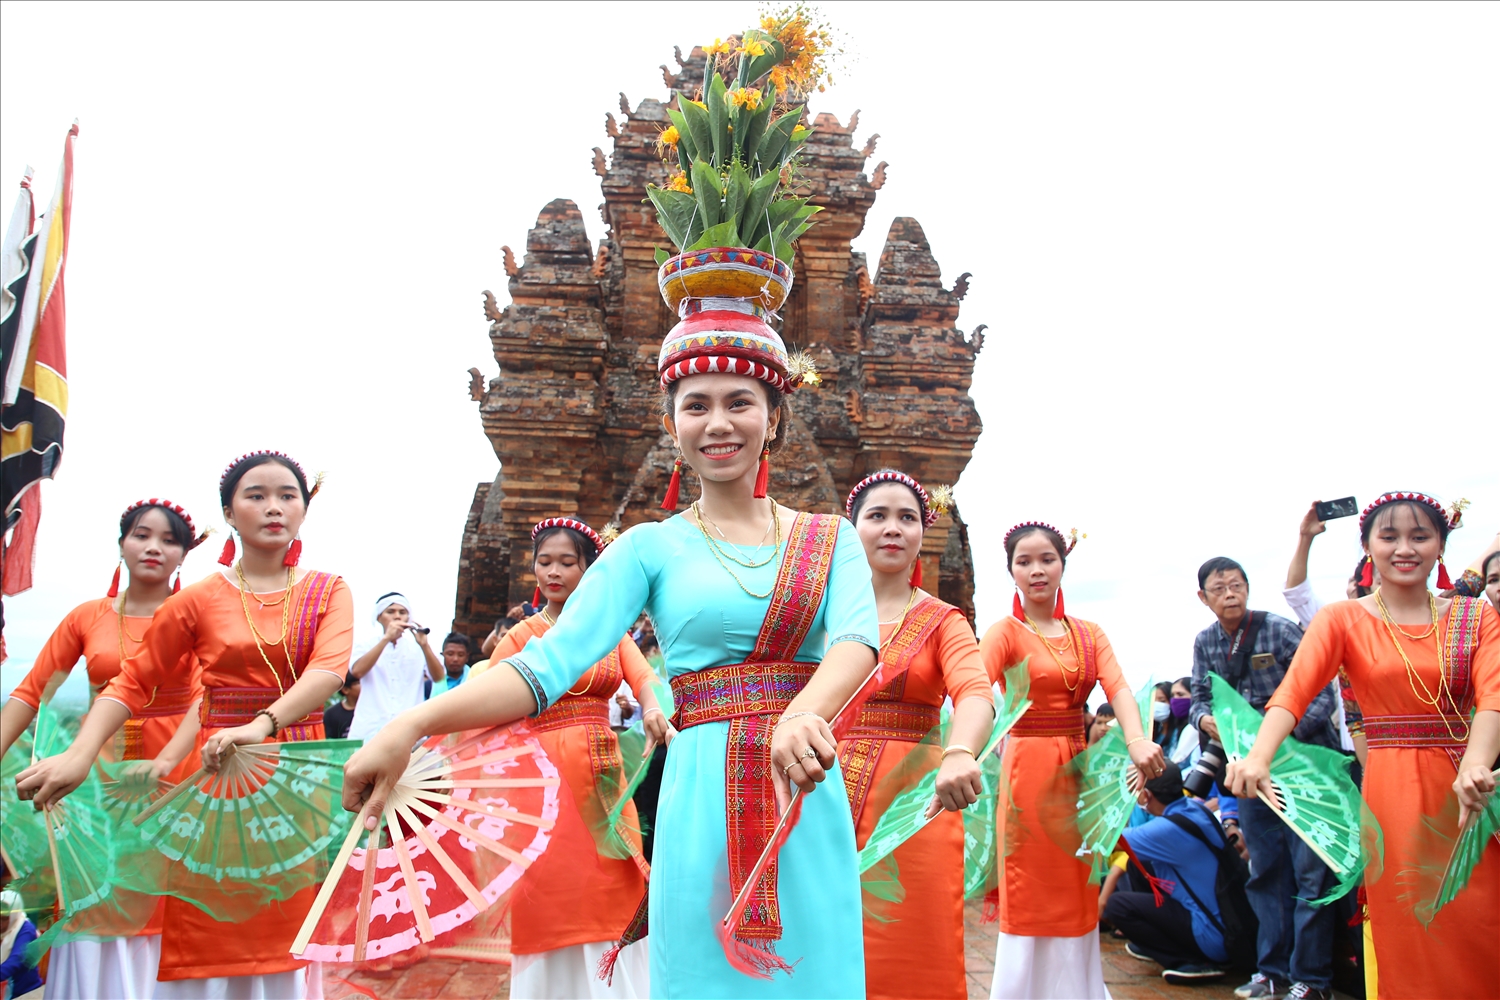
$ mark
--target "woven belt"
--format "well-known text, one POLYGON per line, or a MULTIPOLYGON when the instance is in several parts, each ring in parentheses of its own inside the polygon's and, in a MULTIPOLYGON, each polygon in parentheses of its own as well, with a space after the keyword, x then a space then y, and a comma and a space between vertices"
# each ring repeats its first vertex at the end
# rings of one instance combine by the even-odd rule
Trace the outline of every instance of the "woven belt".
MULTIPOLYGON (((205 687, 199 713, 201 725, 206 729, 232 728, 249 724, 260 710, 266 709, 283 695, 277 689, 254 687, 205 687)), ((284 726, 278 736, 281 741, 288 742, 322 738, 322 710, 315 710, 306 716, 284 726)))
POLYGON ((940 707, 928 704, 900 701, 869 701, 860 711, 855 723, 848 733, 847 738, 893 739, 908 742, 920 742, 932 729, 940 724, 940 707))
POLYGON ((1011 730, 1011 735, 1022 737, 1083 737, 1083 714, 1081 709, 1051 710, 1042 710, 1032 707, 1023 714, 1011 730))
POLYGON ((552 731, 578 725, 596 723, 609 726, 609 703, 604 697, 584 696, 567 696, 553 704, 527 724, 536 731, 552 731))
POLYGON ((685 729, 699 724, 782 712, 812 677, 817 664, 790 661, 784 662, 745 663, 716 667, 679 675, 671 679, 671 689, 677 710, 673 721, 678 729, 685 729))
POLYGON ((134 718, 157 718, 185 714, 191 706, 191 688, 183 686, 168 688, 157 688, 151 702, 134 714, 134 718))
POLYGON ((1454 740, 1454 733, 1466 738, 1469 731, 1469 720, 1458 716, 1429 714, 1373 716, 1366 714, 1364 718, 1365 737, 1370 748, 1406 747, 1433 748, 1463 751, 1466 746, 1466 739, 1454 740))

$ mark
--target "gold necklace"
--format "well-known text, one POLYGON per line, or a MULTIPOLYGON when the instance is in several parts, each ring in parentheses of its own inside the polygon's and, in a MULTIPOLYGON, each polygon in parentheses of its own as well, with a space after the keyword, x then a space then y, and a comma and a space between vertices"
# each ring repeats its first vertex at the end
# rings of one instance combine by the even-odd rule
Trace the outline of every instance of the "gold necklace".
MULTIPOLYGON (((711 552, 722 567, 746 595, 758 600, 769 598, 776 588, 774 579, 769 589, 763 593, 757 593, 749 589, 730 567, 704 526, 696 501, 692 509, 703 537, 711 552)), ((776 542, 772 557, 779 551, 781 544, 780 516, 774 505, 776 501, 772 500, 773 509, 776 519, 776 542)), ((765 562, 757 565, 765 566, 770 560, 765 562)), ((748 566, 745 568, 757 568, 748 566)))
MULTIPOLYGON (((736 544, 728 540, 727 536, 710 516, 703 514, 703 516, 725 542, 738 554, 739 558, 732 557, 737 564, 751 568, 756 565, 765 565, 754 563, 755 557, 748 555, 736 544)), ((773 517, 768 523, 760 541, 753 547, 758 549, 764 546, 766 537, 770 535, 776 526, 775 510, 773 505, 773 517)))
POLYGON ((881 643, 877 652, 877 658, 882 659, 887 648, 901 630, 907 616, 916 601, 920 589, 913 586, 907 602, 899 617, 892 622, 878 622, 882 625, 889 624, 895 625, 887 639, 881 643))
MULTIPOLYGON (((1440 705, 1445 696, 1450 705, 1457 705, 1447 684, 1447 672, 1442 639, 1438 636, 1437 643, 1439 675, 1438 693, 1434 696, 1415 670, 1396 633, 1399 629, 1383 601, 1380 588, 1375 589, 1375 599, 1384 625, 1403 662, 1410 688, 1417 701, 1428 705, 1436 710, 1451 738, 1456 742, 1466 742, 1469 734, 1468 723, 1464 722, 1465 734, 1461 739, 1455 733, 1440 705)), ((1436 602, 1432 592, 1427 591, 1432 626, 1423 637, 1435 633, 1438 622, 1436 602)), ((1412 638, 1404 630, 1400 630, 1402 634, 1412 638)))
MULTIPOLYGON (((753 559, 742 558, 725 551, 709 534, 704 526, 705 515, 701 511, 700 501, 694 501, 693 512, 705 539, 723 564, 725 556, 736 564, 748 569, 760 568, 772 562, 778 555, 781 544, 781 530, 780 519, 774 498, 768 498, 771 504, 775 537, 772 551, 765 559, 758 562, 753 559)), ((732 543, 727 542, 727 537, 726 542, 742 556, 742 551, 732 543)))
POLYGON ((1053 647, 1048 638, 1041 633, 1039 625, 1027 613, 1025 620, 1028 625, 1043 642, 1048 652, 1059 667, 1065 688, 1070 691, 1076 691, 1079 683, 1082 666, 1071 670, 1067 667, 1059 653, 1067 650, 1071 647, 1073 640, 1072 624, 1064 617, 1063 622, 1067 638, 1064 645, 1059 648, 1053 647), (1067 683, 1070 671, 1075 679, 1072 684, 1067 683))
POLYGON ((137 638, 130 634, 125 625, 125 617, 123 610, 128 599, 129 586, 121 597, 117 612, 120 661, 122 668, 127 658, 125 647, 125 640, 127 636, 137 647, 143 642, 144 636, 137 638))
POLYGON ((249 586, 242 569, 242 559, 234 564, 239 583, 239 593, 245 618, 249 626, 258 651, 276 682, 279 694, 285 696, 285 689, 274 665, 267 655, 262 644, 263 640, 270 645, 279 645, 285 654, 289 669, 295 681, 295 676, 290 651, 286 643, 289 633, 290 604, 289 598, 295 579, 295 567, 288 567, 286 592, 282 601, 281 630, 281 637, 274 642, 262 636, 251 615, 248 598, 249 586))
POLYGON ((549 614, 545 607, 538 611, 538 614, 542 619, 550 627, 556 624, 556 620, 549 614))

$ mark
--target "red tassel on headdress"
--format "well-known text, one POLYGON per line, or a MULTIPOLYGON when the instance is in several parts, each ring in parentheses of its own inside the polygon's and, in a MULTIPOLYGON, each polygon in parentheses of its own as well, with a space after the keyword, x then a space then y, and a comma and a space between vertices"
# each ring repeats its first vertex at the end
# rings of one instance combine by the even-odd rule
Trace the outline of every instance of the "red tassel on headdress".
POLYGON ((531 602, 534 609, 542 609, 542 592, 538 583, 534 591, 532 602, 531 602))
POLYGON ((218 560, 219 564, 226 566, 232 566, 235 558, 235 548, 234 535, 231 533, 227 539, 218 560))
POLYGON ((298 565, 302 549, 302 544, 299 537, 290 544, 283 560, 283 565, 287 567, 294 567, 298 565))
POLYGON ((1016 619, 1024 621, 1026 617, 1024 606, 1018 590, 1014 592, 1012 613, 1016 619))
POLYGON ((920 555, 915 562, 908 582, 910 586, 917 588, 921 588, 923 584, 923 571, 920 555))
POLYGON ((1066 614, 1063 593, 1060 586, 1057 592, 1055 608, 1053 615, 1054 619, 1060 621, 1064 619, 1066 614))
POLYGON ((1372 588, 1374 585, 1373 572, 1373 560, 1367 555, 1364 560, 1359 581, 1359 585, 1364 588, 1372 588))
POLYGON ((753 494, 753 498, 766 498, 768 494, 769 478, 769 448, 767 447, 762 453, 759 463, 753 494))
POLYGON ((121 564, 117 562, 117 566, 114 572, 111 584, 106 596, 110 598, 118 597, 121 574, 121 564))
POLYGON ((174 595, 180 591, 180 569, 173 581, 172 592, 174 595))
POLYGON ((661 504, 661 509, 675 511, 678 506, 680 495, 682 461, 680 457, 674 460, 673 471, 663 500, 661 504))
POLYGON ((1440 558, 1438 565, 1437 589, 1440 591, 1447 591, 1453 589, 1453 584, 1445 565, 1440 558))

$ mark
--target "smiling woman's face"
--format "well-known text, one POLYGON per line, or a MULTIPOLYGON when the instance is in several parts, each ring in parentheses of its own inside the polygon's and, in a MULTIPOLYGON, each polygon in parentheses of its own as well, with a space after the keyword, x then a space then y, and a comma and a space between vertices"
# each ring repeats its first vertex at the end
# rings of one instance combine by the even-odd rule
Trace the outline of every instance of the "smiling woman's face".
POLYGON ((1398 504, 1375 514, 1377 520, 1367 542, 1367 550, 1383 583, 1412 586, 1424 583, 1443 553, 1443 541, 1430 519, 1408 504, 1398 504))
POLYGON ((160 508, 150 508, 140 515, 120 543, 121 555, 129 572, 131 581, 146 584, 163 582, 169 579, 181 563, 185 555, 185 549, 173 535, 166 515, 160 508))
POLYGON ((876 572, 906 574, 910 572, 912 563, 919 555, 923 536, 923 517, 918 499, 911 489, 898 483, 886 483, 868 488, 862 497, 855 526, 865 548, 872 569, 876 572))
POLYGON ((759 380, 746 376, 718 374, 688 376, 676 383, 671 415, 663 422, 676 441, 685 461, 702 480, 724 484, 755 475, 762 450, 774 436, 779 426, 780 410, 772 412, 768 404, 767 387, 759 380))

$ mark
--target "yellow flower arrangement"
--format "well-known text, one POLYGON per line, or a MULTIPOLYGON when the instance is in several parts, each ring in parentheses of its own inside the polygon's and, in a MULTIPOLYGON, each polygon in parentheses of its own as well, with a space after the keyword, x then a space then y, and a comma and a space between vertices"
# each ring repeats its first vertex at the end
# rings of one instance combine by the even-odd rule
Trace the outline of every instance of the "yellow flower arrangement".
POLYGON ((684 172, 679 171, 671 177, 665 190, 689 194, 693 193, 692 187, 688 184, 686 176, 684 172))
POLYGON ((761 104, 762 92, 754 88, 737 88, 726 93, 731 106, 745 108, 751 111, 757 110, 761 104))
POLYGON ((657 134, 656 149, 659 156, 666 157, 669 150, 674 150, 680 141, 680 134, 676 126, 670 126, 657 134))

